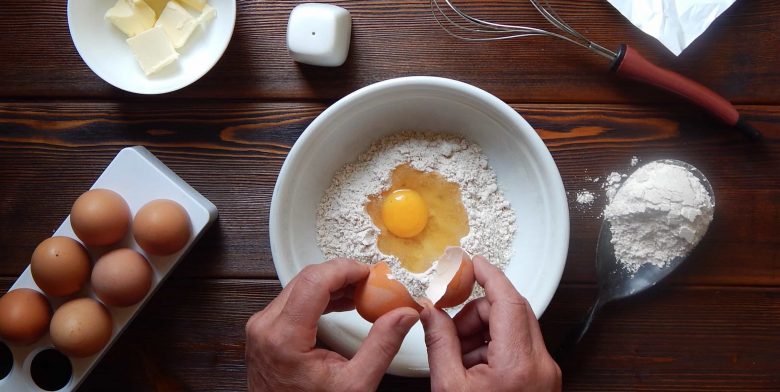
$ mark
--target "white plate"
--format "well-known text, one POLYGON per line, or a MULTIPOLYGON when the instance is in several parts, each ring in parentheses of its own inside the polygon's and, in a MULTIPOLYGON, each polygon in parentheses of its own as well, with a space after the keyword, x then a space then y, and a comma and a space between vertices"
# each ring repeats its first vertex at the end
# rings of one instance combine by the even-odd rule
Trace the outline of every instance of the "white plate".
MULTIPOLYGON (((280 279, 285 286, 305 265, 322 262, 323 255, 316 243, 315 223, 317 207, 334 174, 346 163, 352 161, 374 141, 386 135, 401 131, 416 130, 441 131, 465 136, 482 147, 497 175, 499 185, 517 213, 517 231, 513 243, 514 254, 505 272, 514 285, 529 301, 537 316, 542 314, 556 290, 562 274, 568 249, 569 229, 568 207, 562 180, 549 151, 533 129, 517 112, 494 96, 473 86, 452 80, 432 77, 410 77, 385 81, 358 90, 337 102, 315 119, 294 145, 283 165, 274 191, 270 215, 270 237, 275 266, 280 279)), ((323 315, 319 325, 319 337, 335 350, 351 358, 371 328, 355 311, 323 315)), ((429 372, 423 331, 419 323, 413 327, 389 369, 390 374, 406 376, 427 376, 429 372)))
MULTIPOLYGON (((198 27, 185 45, 177 50, 181 55, 177 61, 152 75, 146 76, 135 59, 131 50, 126 42, 127 36, 119 30, 109 21, 104 18, 105 12, 115 4, 117 0, 69 0, 67 5, 68 21, 71 36, 75 46, 82 58, 92 71, 111 85, 130 92, 142 94, 160 94, 180 89, 196 81, 208 72, 222 56, 232 36, 236 18, 236 0, 210 0, 209 4, 216 9, 218 15, 203 28, 198 27)), ((198 13, 188 8, 192 14, 198 13)))

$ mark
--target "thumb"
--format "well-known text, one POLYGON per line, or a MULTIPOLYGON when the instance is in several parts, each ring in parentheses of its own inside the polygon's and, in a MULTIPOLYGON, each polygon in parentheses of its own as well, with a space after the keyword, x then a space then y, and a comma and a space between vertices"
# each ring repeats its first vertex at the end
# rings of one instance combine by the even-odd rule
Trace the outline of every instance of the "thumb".
POLYGON ((365 385, 367 390, 372 390, 376 388, 399 349, 406 335, 411 328, 419 319, 419 313, 412 308, 402 307, 387 313, 375 321, 368 335, 355 355, 350 362, 352 376, 363 381, 360 385, 365 385))
POLYGON ((454 323, 447 313, 434 307, 429 302, 420 314, 420 318, 425 332, 425 340, 427 348, 431 380, 432 385, 452 385, 453 377, 459 377, 465 373, 465 369, 463 365, 460 343, 454 323))

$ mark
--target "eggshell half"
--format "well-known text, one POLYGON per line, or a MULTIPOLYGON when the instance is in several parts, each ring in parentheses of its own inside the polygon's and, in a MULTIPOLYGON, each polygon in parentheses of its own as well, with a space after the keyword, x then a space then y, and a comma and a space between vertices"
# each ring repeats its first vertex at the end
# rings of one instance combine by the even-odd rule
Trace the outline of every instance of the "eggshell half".
POLYGON ((459 305, 466 301, 470 296, 474 288, 475 280, 473 264, 469 254, 459 247, 450 247, 445 251, 445 255, 439 260, 439 264, 436 275, 432 278, 431 283, 426 291, 426 296, 434 303, 436 308, 447 308, 459 305))
POLYGON ((413 299, 404 285, 396 280, 389 278, 390 270, 388 265, 383 261, 372 266, 368 278, 364 281, 357 284, 354 294, 354 300, 357 312, 365 319, 372 323, 386 313, 394 309, 402 307, 411 307, 421 312, 422 307, 417 303, 413 299))
POLYGON ((421 312, 423 301, 430 301, 437 308, 447 308, 459 305, 466 301, 471 295, 475 282, 473 263, 468 253, 459 247, 448 247, 443 255, 437 262, 424 298, 413 298, 403 284, 392 278, 389 266, 384 261, 371 266, 371 272, 366 280, 357 284, 354 296, 355 308, 361 316, 369 322, 373 322, 384 314, 398 307, 411 307, 421 312))

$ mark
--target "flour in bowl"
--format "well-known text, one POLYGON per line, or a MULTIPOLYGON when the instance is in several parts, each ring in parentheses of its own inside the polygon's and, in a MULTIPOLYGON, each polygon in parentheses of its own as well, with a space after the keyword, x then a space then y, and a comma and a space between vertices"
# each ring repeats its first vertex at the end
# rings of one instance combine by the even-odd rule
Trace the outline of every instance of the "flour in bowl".
MULTIPOLYGON (((316 227, 318 244, 327 258, 342 257, 353 258, 365 263, 388 262, 394 277, 406 286, 414 297, 422 296, 428 284, 430 275, 435 266, 425 273, 414 274, 403 268, 395 256, 383 254, 376 245, 380 232, 364 209, 370 197, 390 189, 392 171, 404 163, 421 172, 436 172, 449 182, 458 184, 463 204, 467 212, 469 231, 460 241, 460 246, 473 255, 481 255, 503 270, 512 256, 512 243, 516 229, 515 213, 498 186, 495 173, 479 146, 463 138, 441 134, 407 132, 392 135, 375 142, 353 162, 346 165, 336 173, 319 206, 316 227)), ((481 288, 477 288, 475 294, 479 294, 481 288)))

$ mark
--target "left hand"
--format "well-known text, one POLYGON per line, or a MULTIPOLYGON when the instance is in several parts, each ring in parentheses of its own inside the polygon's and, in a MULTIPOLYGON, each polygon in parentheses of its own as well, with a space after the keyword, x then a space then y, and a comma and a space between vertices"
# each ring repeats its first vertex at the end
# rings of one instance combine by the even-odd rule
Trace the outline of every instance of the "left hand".
POLYGON ((363 391, 376 389, 409 330, 419 320, 419 314, 412 308, 398 308, 384 315, 376 321, 353 359, 348 359, 335 352, 315 347, 318 321, 321 315, 328 312, 350 310, 354 305, 351 297, 355 283, 367 278, 370 269, 367 265, 348 259, 335 259, 320 264, 307 266, 299 273, 265 309, 252 316, 246 326, 246 359, 249 391, 312 390, 363 391))

